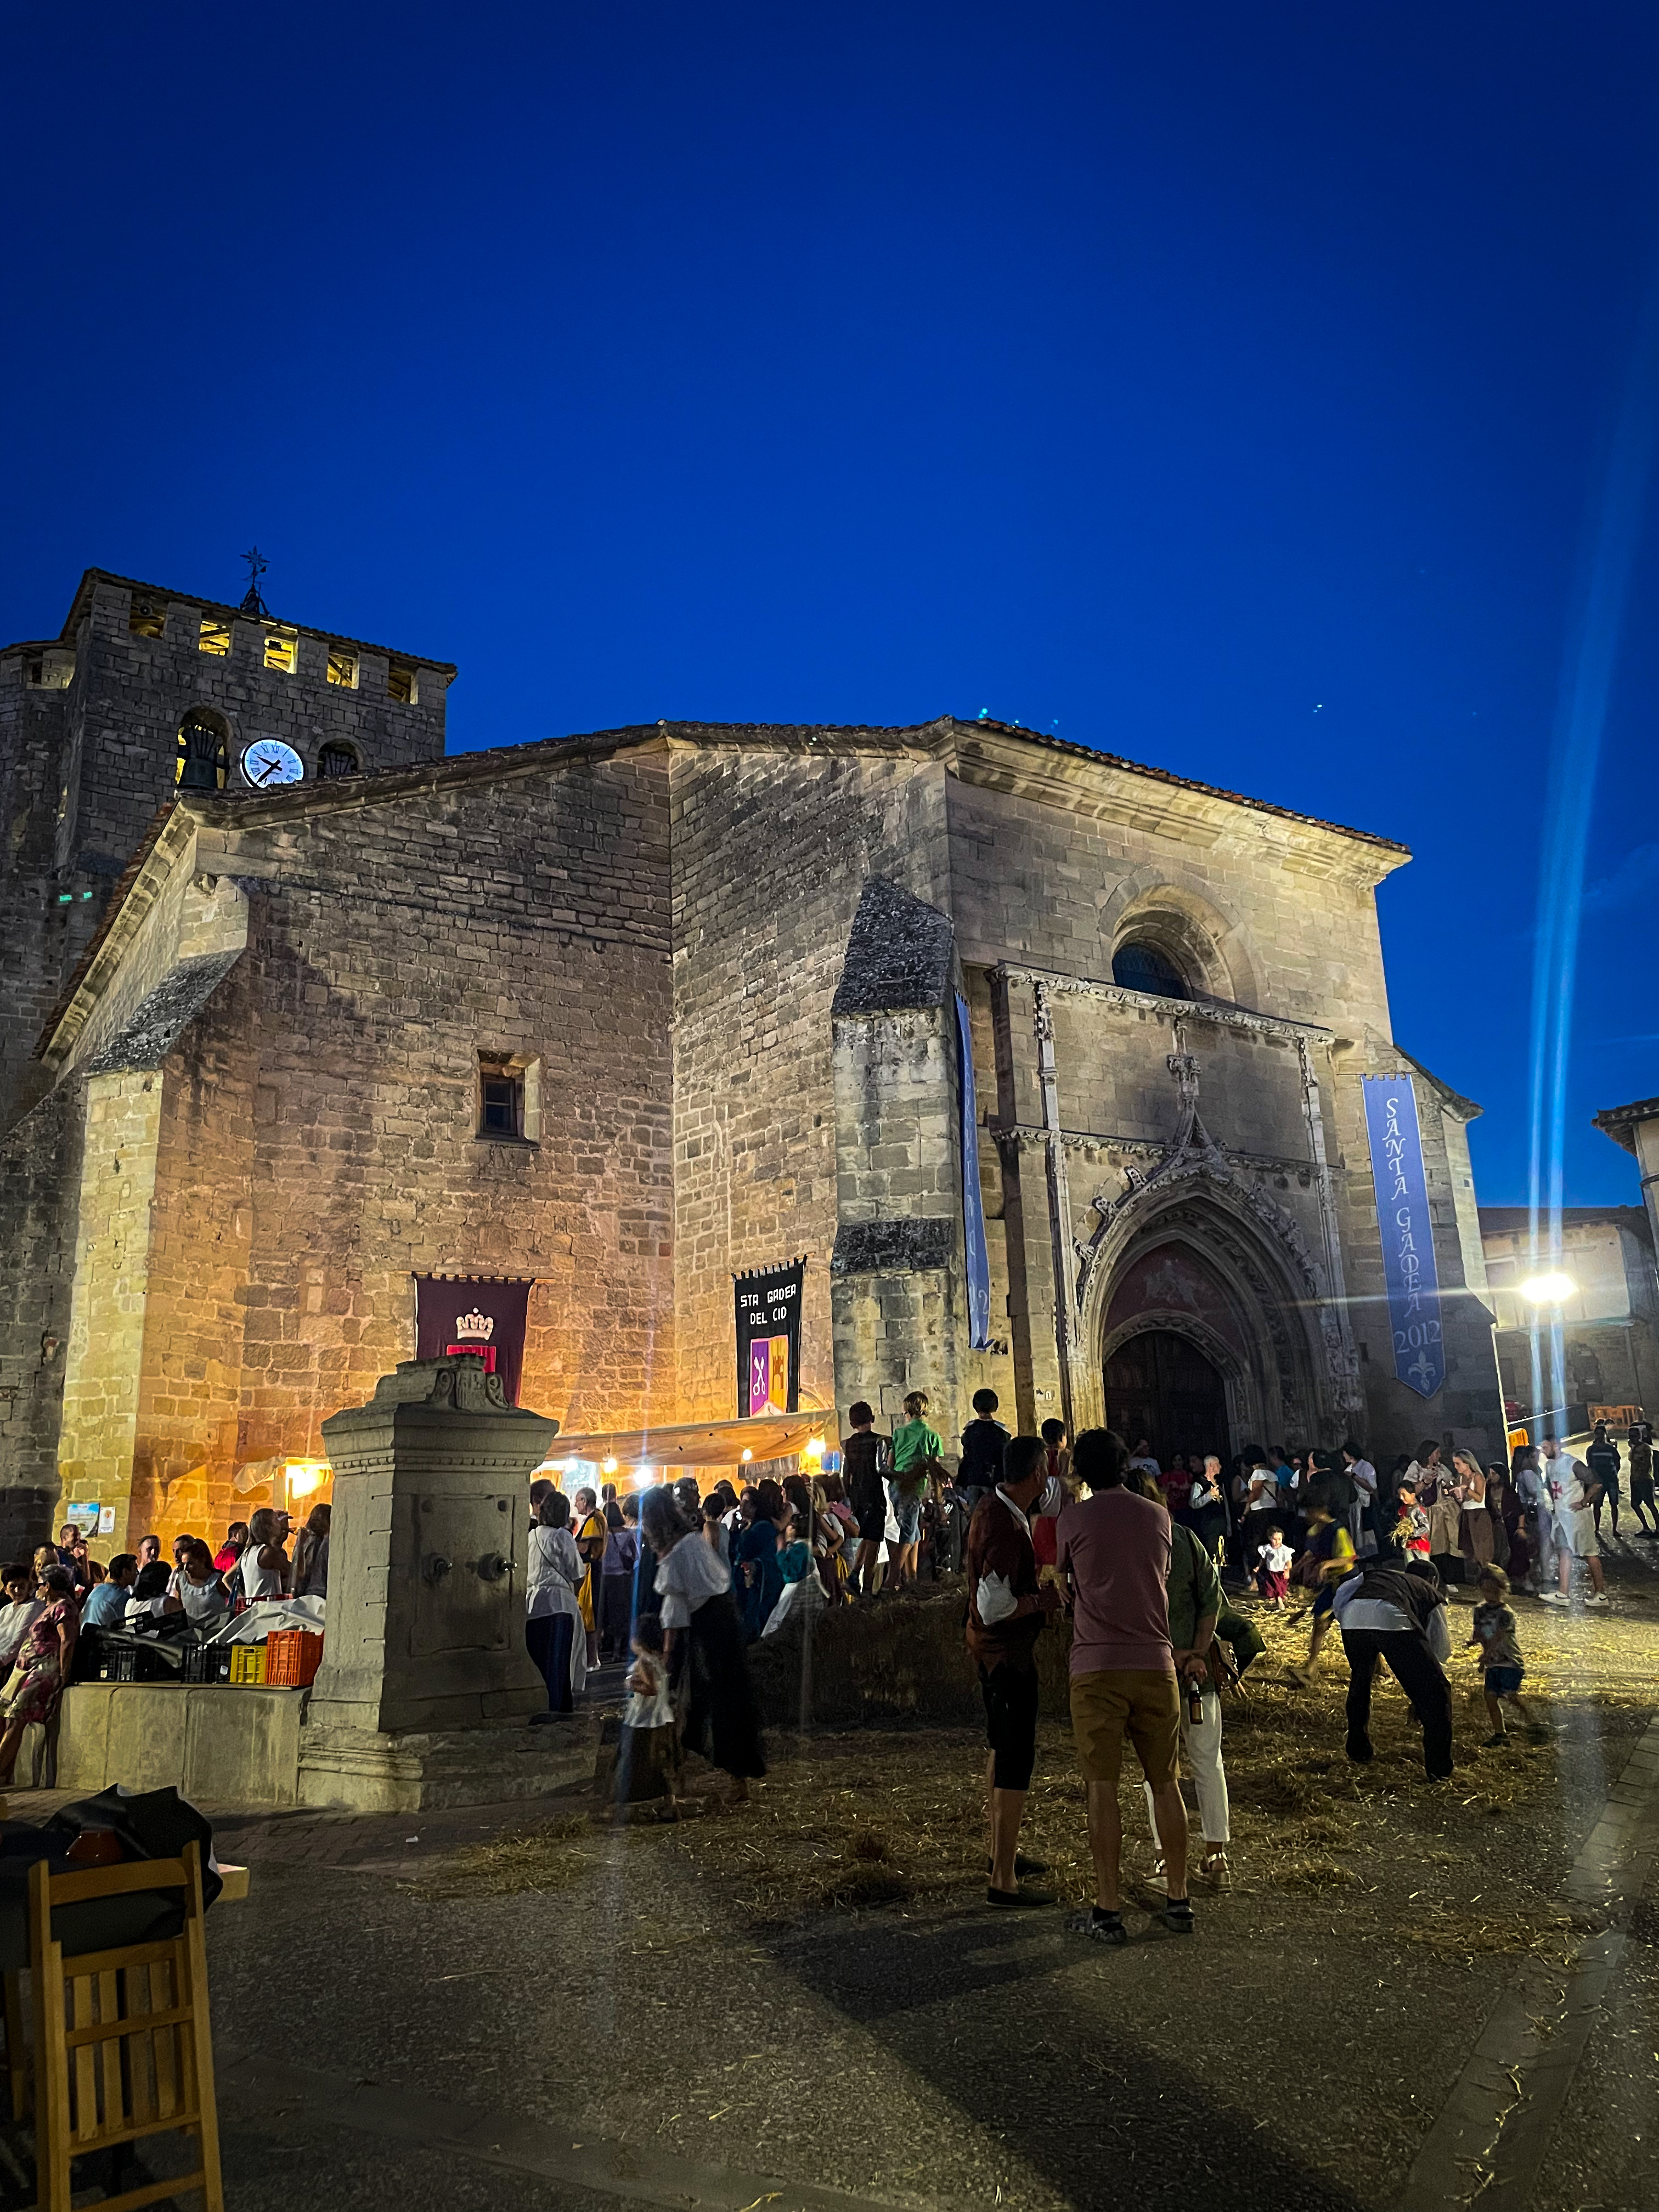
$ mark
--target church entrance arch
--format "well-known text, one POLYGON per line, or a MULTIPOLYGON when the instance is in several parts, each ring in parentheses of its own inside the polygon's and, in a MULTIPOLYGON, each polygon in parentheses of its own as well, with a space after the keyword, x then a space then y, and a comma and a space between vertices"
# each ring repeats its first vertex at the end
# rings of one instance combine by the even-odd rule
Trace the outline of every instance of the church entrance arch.
MULTIPOLYGON (((1135 1418, 1113 1403, 1115 1362, 1125 1352, 1142 1366, 1115 1368, 1118 1395, 1127 1402, 1151 1389, 1164 1404, 1182 1396, 1195 1413, 1200 1395, 1212 1390, 1204 1370, 1218 1379, 1225 1401, 1219 1441, 1194 1447, 1227 1455, 1255 1443, 1322 1437, 1330 1425, 1332 1396, 1322 1357, 1317 1294, 1265 1222, 1249 1217, 1226 1191, 1188 1186, 1136 1193, 1110 1219, 1085 1272, 1079 1313, 1086 1352, 1076 1398, 1077 1425, 1135 1418), (1133 1353, 1133 1340, 1153 1332, 1181 1340, 1203 1359, 1203 1370, 1170 1352, 1133 1353)), ((1169 1450, 1195 1448, 1170 1440, 1169 1450)))
POLYGON ((1154 1327, 1123 1339, 1104 1363, 1106 1423, 1132 1447, 1143 1437, 1149 1439, 1152 1455, 1166 1469, 1174 1454, 1183 1454, 1189 1466, 1198 1466, 1205 1454, 1213 1453, 1225 1463, 1231 1455, 1225 1377, 1212 1361, 1188 1336, 1154 1327))

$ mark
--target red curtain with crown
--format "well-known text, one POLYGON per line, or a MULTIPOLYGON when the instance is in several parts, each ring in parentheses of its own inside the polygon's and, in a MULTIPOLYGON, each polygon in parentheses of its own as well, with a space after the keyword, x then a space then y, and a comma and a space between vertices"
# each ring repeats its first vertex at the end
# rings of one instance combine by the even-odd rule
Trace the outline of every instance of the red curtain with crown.
POLYGON ((528 1297, 534 1279, 488 1279, 416 1275, 416 1358, 434 1358, 460 1351, 476 1352, 483 1356, 486 1370, 500 1376, 507 1401, 517 1404, 521 1377, 528 1297))

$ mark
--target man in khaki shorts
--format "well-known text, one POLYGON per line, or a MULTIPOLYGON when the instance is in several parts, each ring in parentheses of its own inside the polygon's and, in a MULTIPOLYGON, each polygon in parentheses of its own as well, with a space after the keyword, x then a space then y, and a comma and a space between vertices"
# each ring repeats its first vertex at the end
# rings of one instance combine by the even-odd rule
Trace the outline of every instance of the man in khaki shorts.
POLYGON ((1132 1743, 1154 1802, 1167 1879, 1166 1927, 1191 1933, 1194 1919, 1187 1892, 1188 1820, 1178 1783, 1180 1686, 1168 1623, 1166 1586, 1171 1549, 1170 1523, 1164 1508, 1122 1487, 1128 1454, 1120 1438, 1103 1429, 1079 1434, 1073 1445, 1072 1473, 1089 1493, 1060 1515, 1056 1565, 1069 1585, 1074 1608, 1070 1707, 1079 1763, 1087 1786, 1090 1837, 1097 1877, 1097 1901, 1088 1917, 1073 1925, 1095 1941, 1118 1945, 1128 1940, 1121 1911, 1121 1825, 1118 1787, 1124 1738, 1132 1743))

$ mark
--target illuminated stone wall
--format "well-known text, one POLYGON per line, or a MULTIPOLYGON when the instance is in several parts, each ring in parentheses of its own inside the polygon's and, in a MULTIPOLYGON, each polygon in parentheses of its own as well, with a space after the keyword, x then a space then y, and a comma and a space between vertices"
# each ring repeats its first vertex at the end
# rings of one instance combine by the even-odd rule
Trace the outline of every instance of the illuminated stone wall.
POLYGON ((58 1443, 76 1257, 76 1210, 73 1197, 80 1187, 84 1102, 80 1085, 67 1081, 51 1092, 0 1143, 0 1559, 15 1559, 49 1524, 57 1498, 58 1443))
POLYGON ((699 731, 677 724, 673 748, 675 1298, 680 1401, 685 1418, 732 1418, 737 1409, 732 1274, 806 1253, 802 1364, 805 1404, 836 1402, 830 1266, 840 1221, 830 1012, 866 877, 883 874, 937 905, 948 891, 945 774, 923 732, 699 731))
MULTIPOLYGON (((122 1528, 219 1527, 267 1495, 273 1467, 321 1455, 320 1423, 413 1351, 414 1273, 533 1276, 521 1400, 577 1433, 735 1413, 732 1274, 805 1254, 802 1376, 809 1406, 933 1389, 936 1425, 953 1438, 981 1383, 999 1390, 1007 1419, 1035 1424, 1063 1404, 1033 978, 1105 981, 1125 933, 1150 934, 1219 1006, 1058 991, 1049 1000, 1070 1201, 1058 1238, 1068 1269, 1111 1204, 1160 1160, 1180 1124, 1170 1051, 1195 1056, 1203 1125, 1232 1164, 1232 1201, 1257 1209, 1310 1281, 1346 1270, 1357 1418, 1377 1451, 1407 1448, 1419 1431, 1486 1436, 1497 1407, 1464 1130, 1468 1102, 1418 1077, 1442 1284, 1451 1291, 1447 1389, 1426 1407, 1394 1381, 1358 1075, 1395 1066, 1371 884, 1399 855, 1346 834, 994 729, 944 722, 902 732, 656 726, 393 770, 361 782, 182 805, 157 835, 39 1063, 51 1093, 0 1144, 7 1288, 0 1306, 0 1495, 21 1529, 57 1486, 117 1504, 122 1528), (992 1297, 989 1350, 966 1345, 954 1038, 945 973, 970 1002, 992 1297), (540 1122, 519 1142, 479 1135, 479 1054, 532 1065, 540 1122), (927 943, 932 995, 915 996, 911 952, 927 943), (855 960, 855 918, 888 913, 855 960), (1307 1124, 1316 1083, 1324 1183, 1307 1124)), ((1292 1443, 1334 1442, 1337 1397, 1316 1309, 1285 1275, 1312 1364, 1292 1443)), ((1099 1392, 1099 1341, 1078 1340, 1084 1390, 1099 1392)))
POLYGON ((115 1506, 117 1517, 112 1552, 125 1543, 134 1464, 143 1443, 139 1425, 140 1396, 146 1394, 145 1350, 150 1313, 150 1255, 163 1078, 156 1071, 94 1076, 85 1087, 85 1126, 58 1474, 64 1505, 85 1500, 115 1506))
POLYGON ((55 1099, 86 1085, 88 1158, 78 1183, 77 1293, 60 1449, 64 1491, 131 1507, 134 1533, 222 1525, 271 1492, 234 1486, 237 1471, 320 1454, 320 1422, 413 1352, 413 1273, 533 1274, 522 1401, 580 1428, 665 1417, 673 1391, 665 759, 661 750, 619 758, 563 757, 493 778, 487 764, 455 763, 446 791, 378 791, 373 807, 341 791, 188 810, 196 826, 121 964, 84 1024, 82 1063, 63 1073, 55 1099), (520 1054, 538 1061, 541 1132, 536 1142, 495 1143, 477 1135, 479 1052, 520 1054), (246 947, 220 969, 198 916, 222 912, 227 890, 246 910, 246 947), (168 912, 179 916, 172 972, 132 1002, 168 912), (160 1048, 157 1066, 134 1073, 114 1064, 160 1048), (156 1014, 175 999, 176 1035, 156 1014))
POLYGON ((1395 1378, 1358 1076, 1401 1067, 1392 1038, 1373 882, 1401 860, 1397 850, 1231 798, 970 728, 960 732, 963 773, 951 781, 951 884, 959 951, 969 970, 980 1095, 1023 1134, 1007 1151, 999 1200, 988 1200, 994 1285, 994 1335, 1007 1334, 1011 1352, 986 1377, 1033 1422, 1060 1410, 1053 1265, 1031 993, 1016 989, 999 1053, 987 976, 999 963, 1109 982, 1114 946, 1134 936, 1167 951, 1197 992, 1270 1018, 1260 1030, 1229 1026, 1192 1006, 1054 993, 1051 1012, 1071 1212, 1063 1243, 1068 1254, 1097 1228, 1095 1196, 1121 1197, 1130 1174, 1149 1174, 1177 1128, 1179 1101, 1166 1060, 1178 1048, 1198 1059, 1201 1119, 1212 1138, 1244 1164, 1240 1177, 1283 1213, 1317 1269, 1324 1249, 1319 1179, 1305 1115, 1303 1064, 1291 1024, 1306 1024, 1363 1407, 1355 1421, 1378 1451, 1407 1449, 1430 1432, 1502 1451, 1501 1420, 1465 1123, 1476 1109, 1420 1072, 1415 1077, 1446 1328, 1447 1383, 1427 1404, 1395 1378))

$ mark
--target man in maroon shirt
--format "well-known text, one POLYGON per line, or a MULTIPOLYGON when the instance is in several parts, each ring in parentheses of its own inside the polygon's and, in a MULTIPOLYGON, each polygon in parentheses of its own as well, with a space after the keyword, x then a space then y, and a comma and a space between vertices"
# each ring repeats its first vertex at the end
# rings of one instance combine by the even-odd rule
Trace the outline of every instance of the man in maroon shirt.
POLYGON ((1079 1762, 1087 1785, 1090 1838, 1097 1877, 1097 1903, 1080 1929, 1095 1940, 1119 1945, 1127 1940, 1121 1911, 1121 1825, 1117 1791, 1124 1736, 1129 1737, 1153 1797, 1168 1879, 1164 1923, 1176 1932, 1191 1932, 1194 1915, 1187 1893, 1187 1816, 1178 1783, 1179 1690, 1168 1622, 1166 1586, 1171 1553, 1170 1525, 1164 1508, 1122 1487, 1128 1454, 1116 1435, 1098 1428, 1079 1435, 1073 1447, 1072 1472, 1090 1494, 1061 1513, 1057 1536, 1057 1565, 1070 1584, 1073 1607, 1070 1705, 1079 1762))
POLYGON ((1039 1699, 1034 1648, 1046 1617, 1061 1609, 1064 1601, 1057 1588, 1040 1584, 1029 1518, 1047 1483, 1046 1449, 1041 1437, 1021 1436, 1008 1440, 1002 1455, 1002 1481, 976 1505, 969 1528, 965 1554, 969 1601, 965 1640, 977 1665, 985 1705, 989 1754, 986 1771, 992 1853, 988 1903, 1002 1907, 1050 1905, 1052 1897, 1018 1887, 1018 1836, 1033 1770, 1039 1699))

